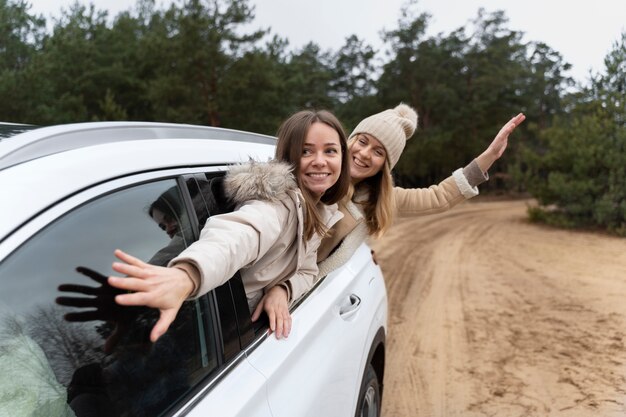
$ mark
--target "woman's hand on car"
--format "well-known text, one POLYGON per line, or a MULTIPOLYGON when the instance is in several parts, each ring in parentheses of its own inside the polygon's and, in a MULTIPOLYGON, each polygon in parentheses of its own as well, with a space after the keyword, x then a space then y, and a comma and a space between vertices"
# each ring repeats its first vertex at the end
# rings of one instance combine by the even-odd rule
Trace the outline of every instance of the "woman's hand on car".
POLYGON ((179 310, 184 302, 193 290, 194 284, 186 272, 180 269, 157 266, 146 263, 118 249, 114 252, 116 257, 123 262, 113 262, 113 270, 121 274, 125 274, 127 277, 109 276, 108 281, 109 285, 130 292, 115 296, 115 300, 118 304, 128 306, 146 306, 160 310, 160 317, 151 332, 150 338, 153 343, 168 330, 170 324, 174 321, 179 310))
POLYGON ((289 311, 287 290, 281 286, 279 285, 273 287, 266 292, 257 306, 252 316, 252 321, 256 321, 264 310, 268 316, 270 330, 275 333, 277 339, 283 337, 287 338, 291 330, 292 320, 289 311))

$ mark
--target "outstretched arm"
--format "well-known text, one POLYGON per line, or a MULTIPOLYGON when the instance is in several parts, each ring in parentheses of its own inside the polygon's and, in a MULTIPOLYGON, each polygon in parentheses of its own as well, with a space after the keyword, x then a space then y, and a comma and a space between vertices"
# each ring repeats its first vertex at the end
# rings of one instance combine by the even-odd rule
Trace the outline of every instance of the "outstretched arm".
POLYGON ((500 158, 506 149, 508 144, 508 137, 515 129, 518 126, 526 119, 524 113, 520 113, 514 117, 507 123, 503 126, 487 149, 482 154, 476 158, 476 160, 480 168, 483 172, 487 172, 496 160, 500 158))
POLYGON ((151 332, 150 338, 153 343, 168 330, 170 325, 175 319, 177 314, 183 303, 194 289, 194 284, 185 271, 177 268, 170 268, 157 266, 146 263, 120 250, 115 250, 115 256, 123 262, 113 262, 113 269, 118 273, 128 275, 124 278, 112 276, 108 277, 108 284, 113 287, 132 292, 127 294, 122 294, 115 296, 115 300, 118 304, 126 306, 146 306, 159 309, 160 317, 151 332))
POLYGON ((407 189, 399 187, 394 187, 393 192, 397 213, 401 215, 426 215, 441 212, 449 209, 459 203, 478 194, 477 186, 489 178, 484 175, 495 161, 501 157, 508 145, 508 138, 515 128, 524 121, 525 117, 521 112, 503 126, 486 150, 466 167, 455 171, 452 175, 440 183, 427 188, 419 188, 407 189))
POLYGON ((146 263, 118 249, 114 254, 123 262, 114 262, 113 270, 128 277, 109 277, 108 282, 111 286, 133 292, 116 296, 115 300, 119 305, 147 306, 160 310, 160 317, 152 330, 150 338, 154 342, 165 333, 174 320, 183 302, 192 295, 199 296, 204 294, 227 281, 237 270, 263 256, 272 246, 282 231, 288 211, 281 202, 271 203, 262 201, 252 200, 247 202, 234 212, 213 216, 203 229, 200 238, 173 260, 167 268, 146 263), (193 280, 185 265, 189 265, 198 271, 198 282, 193 280))

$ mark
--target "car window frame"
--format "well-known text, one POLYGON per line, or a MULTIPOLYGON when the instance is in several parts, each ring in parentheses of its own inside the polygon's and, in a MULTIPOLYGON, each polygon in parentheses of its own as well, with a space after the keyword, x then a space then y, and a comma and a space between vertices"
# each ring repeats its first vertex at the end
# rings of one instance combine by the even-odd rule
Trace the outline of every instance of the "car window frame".
MULTIPOLYGON (((0 243, 0 259, 4 260, 17 251, 32 238, 64 216, 94 201, 124 190, 150 183, 171 179, 175 179, 182 196, 185 209, 192 224, 193 242, 198 239, 201 228, 195 211, 191 204, 191 197, 186 181, 199 175, 206 176, 215 176, 224 175, 229 166, 221 164, 215 166, 156 170, 115 178, 105 179, 66 196, 62 196, 18 227, 0 243)), ((227 325, 220 318, 219 304, 230 305, 235 309, 235 298, 246 297, 241 284, 241 291, 234 291, 230 280, 223 285, 224 289, 220 291, 214 290, 199 298, 198 306, 212 321, 212 326, 202 326, 205 342, 212 336, 217 348, 217 366, 213 369, 185 394, 162 411, 163 416, 181 415, 190 409, 189 406, 200 393, 206 393, 226 375, 231 368, 235 366, 245 357, 247 344, 242 343, 240 326, 237 324, 236 350, 226 356, 225 345, 234 342, 223 339, 223 326, 227 325), (213 331, 211 335, 207 334, 212 327, 213 331)))

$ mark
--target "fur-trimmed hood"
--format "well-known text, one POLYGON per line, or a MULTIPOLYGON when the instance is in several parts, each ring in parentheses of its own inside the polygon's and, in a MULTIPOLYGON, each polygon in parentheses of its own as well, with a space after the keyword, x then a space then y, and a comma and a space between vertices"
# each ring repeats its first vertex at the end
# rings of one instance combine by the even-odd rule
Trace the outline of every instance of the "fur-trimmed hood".
POLYGON ((288 192, 299 190, 294 176, 292 172, 292 167, 287 163, 273 160, 265 162, 250 161, 246 163, 233 166, 227 174, 224 180, 224 187, 225 195, 233 202, 238 204, 251 200, 276 201, 285 198, 288 192))
MULTIPOLYGON (((289 164, 274 162, 261 163, 253 161, 234 167, 214 185, 221 186, 222 198, 231 198, 240 208, 209 217, 200 234, 200 238, 170 262, 168 266, 180 264, 190 275, 197 285, 193 298, 201 295, 226 282, 235 272, 240 271, 249 306, 254 307, 264 294, 263 290, 288 281, 292 303, 312 287, 317 273, 316 254, 320 241, 319 235, 315 234, 308 241, 304 240, 304 201, 289 164)), ((318 210, 325 225, 330 228, 342 217, 335 204, 328 206, 318 202, 318 210)))

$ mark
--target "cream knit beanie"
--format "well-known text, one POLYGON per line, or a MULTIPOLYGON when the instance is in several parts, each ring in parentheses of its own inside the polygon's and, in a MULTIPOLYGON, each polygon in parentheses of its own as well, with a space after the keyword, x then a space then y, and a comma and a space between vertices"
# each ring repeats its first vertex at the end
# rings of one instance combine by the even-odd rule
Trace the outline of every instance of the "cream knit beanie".
POLYGON ((383 144, 387 153, 387 159, 390 169, 394 167, 398 161, 405 146, 406 142, 413 134, 417 127, 418 116, 415 110, 411 107, 405 104, 401 103, 393 109, 389 109, 366 118, 359 123, 351 134, 350 138, 360 133, 365 133, 371 135, 383 144))

